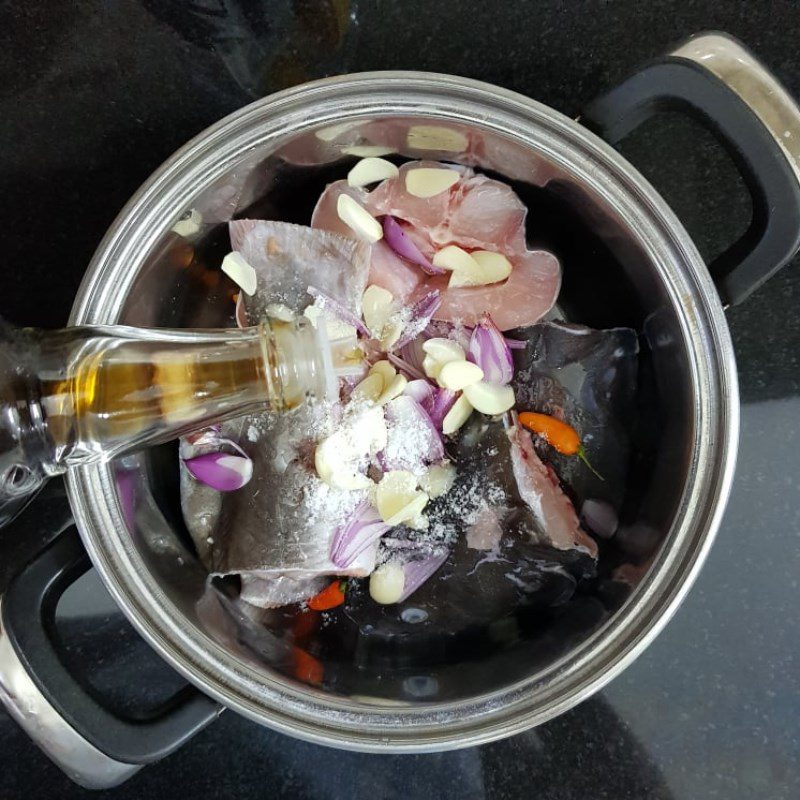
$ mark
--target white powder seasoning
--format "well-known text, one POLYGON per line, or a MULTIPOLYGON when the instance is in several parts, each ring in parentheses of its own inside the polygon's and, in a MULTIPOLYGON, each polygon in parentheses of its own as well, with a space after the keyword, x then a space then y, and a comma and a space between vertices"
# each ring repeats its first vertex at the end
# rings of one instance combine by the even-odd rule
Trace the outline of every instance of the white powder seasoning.
POLYGON ((472 472, 466 475, 460 474, 451 490, 436 501, 435 507, 429 515, 430 523, 429 530, 422 535, 422 539, 444 544, 451 544, 471 526, 475 524, 481 512, 486 506, 501 507, 507 502, 505 492, 501 486, 486 481, 485 477, 472 472))
POLYGON ((307 520, 310 525, 334 521, 341 521, 347 518, 368 495, 366 490, 355 491, 335 488, 328 485, 315 476, 310 474, 304 486, 304 500, 303 507, 307 515, 307 520))
POLYGON ((390 403, 387 425, 387 444, 384 451, 385 463, 392 469, 408 470, 418 476, 425 472, 425 458, 430 449, 431 432, 421 424, 417 415, 409 412, 406 399, 401 397, 390 403))

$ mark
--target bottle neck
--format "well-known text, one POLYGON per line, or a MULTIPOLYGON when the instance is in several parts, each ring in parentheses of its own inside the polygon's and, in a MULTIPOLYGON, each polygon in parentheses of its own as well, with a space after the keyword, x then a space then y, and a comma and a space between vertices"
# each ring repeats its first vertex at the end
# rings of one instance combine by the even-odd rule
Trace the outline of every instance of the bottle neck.
POLYGON ((75 328, 49 332, 0 328, 0 526, 3 503, 30 495, 46 478, 71 466, 98 462, 170 440, 194 430, 244 414, 266 410, 284 412, 300 404, 309 396, 324 397, 336 386, 328 343, 303 317, 291 323, 271 321, 252 328, 213 331, 149 330, 118 326, 75 328))

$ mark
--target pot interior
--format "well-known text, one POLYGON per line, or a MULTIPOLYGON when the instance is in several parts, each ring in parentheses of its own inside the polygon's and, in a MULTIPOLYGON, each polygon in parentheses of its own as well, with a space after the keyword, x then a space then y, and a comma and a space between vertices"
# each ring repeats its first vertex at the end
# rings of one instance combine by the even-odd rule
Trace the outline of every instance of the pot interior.
MULTIPOLYGON (((487 129, 426 117, 374 118, 342 127, 304 130, 241 153, 210 186, 199 176, 197 194, 178 209, 157 243, 144 254, 118 319, 123 324, 165 327, 234 326, 232 294, 237 289, 218 269, 230 247, 226 223, 230 218, 256 217, 308 224, 316 200, 328 182, 343 178, 364 146, 391 148, 394 160, 425 157, 469 164, 510 183, 528 208, 527 233, 529 246, 552 250, 563 264, 563 285, 556 317, 599 328, 630 326, 641 334, 636 418, 631 425, 632 447, 618 533, 601 543, 597 577, 583 581, 568 602, 489 611, 472 624, 461 623, 454 629, 434 621, 357 624, 345 616, 305 634, 302 649, 321 666, 321 692, 373 707, 465 700, 500 690, 550 668, 613 618, 666 540, 680 505, 693 450, 695 393, 689 351, 665 280, 609 199, 580 182, 548 154, 487 129), (168 231, 172 221, 193 208, 203 216, 203 233, 192 243, 168 231), (421 138, 408 135, 422 124, 428 132, 421 138)), ((182 520, 176 442, 118 461, 114 472, 126 498, 136 497, 129 534, 145 566, 155 577, 183 625, 195 628, 269 683, 302 680, 292 646, 294 616, 283 611, 240 613, 205 595, 206 575, 182 520)))

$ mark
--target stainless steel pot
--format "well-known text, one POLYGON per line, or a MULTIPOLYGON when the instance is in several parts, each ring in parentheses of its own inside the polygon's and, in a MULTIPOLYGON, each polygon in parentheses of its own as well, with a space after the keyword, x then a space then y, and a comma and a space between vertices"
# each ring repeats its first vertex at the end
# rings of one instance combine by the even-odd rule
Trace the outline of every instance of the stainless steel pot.
MULTIPOLYGON (((409 672, 390 663, 333 663, 348 691, 314 689, 283 673, 268 639, 257 654, 222 616, 202 605, 205 572, 182 534, 174 484, 175 453, 158 451, 69 474, 69 496, 82 543, 113 597, 143 637, 202 693, 188 692, 168 715, 138 730, 96 708, 57 670, 44 637, 23 633, 26 606, 57 593, 79 568, 80 543, 63 539, 30 566, 2 600, 3 633, 0 637, 0 693, 6 706, 52 758, 86 786, 110 786, 178 745, 219 712, 212 699, 264 725, 311 741, 364 751, 428 751, 469 746, 514 734, 559 714, 595 692, 631 663, 665 625, 690 587, 712 543, 730 488, 737 448, 739 407, 733 350, 717 287, 684 228, 659 195, 628 162, 586 127, 528 98, 485 84, 446 75, 388 72, 346 76, 307 84, 258 101, 211 127, 174 155, 135 195, 112 226, 92 261, 73 308, 72 324, 219 325, 222 286, 214 268, 227 243, 225 221, 248 208, 260 215, 302 221, 314 192, 344 169, 342 160, 383 147, 413 157, 446 157, 494 170, 514 181, 534 208, 568 220, 571 237, 586 243, 567 268, 561 311, 592 325, 633 324, 647 336, 659 435, 651 458, 645 459, 620 550, 640 565, 640 581, 630 593, 583 606, 562 627, 534 634, 517 631, 504 649, 409 672), (203 215, 203 228, 193 245, 195 260, 188 269, 187 244, 170 229, 190 208, 203 215), (132 494, 137 499, 134 515, 125 509, 132 494)), ((700 114, 729 148, 753 193, 754 222, 747 235, 711 267, 726 302, 737 302, 796 252, 800 231, 800 111, 765 68, 728 36, 710 34, 694 38, 588 107, 583 121, 614 141, 664 104, 700 114)))

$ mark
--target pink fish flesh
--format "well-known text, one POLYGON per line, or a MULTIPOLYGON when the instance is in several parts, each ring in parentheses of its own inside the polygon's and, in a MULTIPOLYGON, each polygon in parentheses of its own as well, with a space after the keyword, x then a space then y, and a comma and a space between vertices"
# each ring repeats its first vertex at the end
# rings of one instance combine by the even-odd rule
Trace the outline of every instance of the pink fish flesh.
POLYGON ((312 217, 312 226, 351 236, 352 232, 338 217, 336 206, 339 195, 346 192, 377 218, 388 213, 400 221, 406 233, 428 258, 444 245, 455 244, 467 250, 485 249, 504 254, 512 263, 512 274, 504 283, 488 286, 448 289, 448 277, 431 277, 394 254, 383 241, 374 246, 369 280, 391 292, 399 302, 408 303, 434 288, 442 291, 442 302, 435 319, 474 325, 486 310, 502 330, 535 323, 553 307, 560 288, 560 264, 550 252, 528 250, 525 241, 525 221, 527 210, 510 187, 464 167, 455 167, 461 177, 453 187, 430 198, 418 198, 405 191, 405 174, 415 167, 444 168, 440 163, 423 161, 403 164, 398 178, 385 180, 371 192, 338 181, 329 185, 320 197, 312 217))
POLYGON ((519 494, 533 514, 540 530, 539 539, 560 550, 579 550, 596 559, 598 554, 597 543, 582 530, 575 508, 560 486, 554 472, 543 463, 534 449, 531 434, 516 424, 505 430, 511 445, 510 454, 513 473, 519 494))

